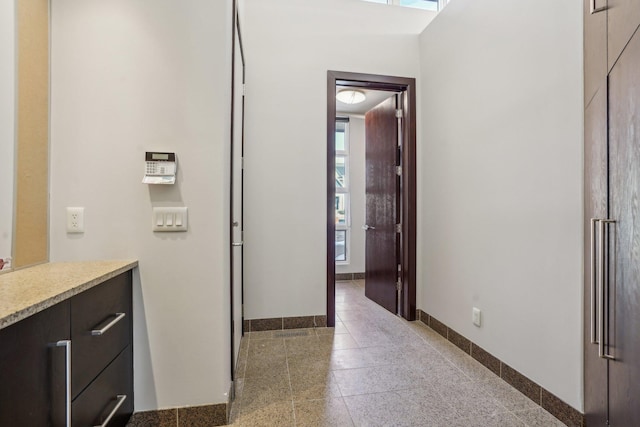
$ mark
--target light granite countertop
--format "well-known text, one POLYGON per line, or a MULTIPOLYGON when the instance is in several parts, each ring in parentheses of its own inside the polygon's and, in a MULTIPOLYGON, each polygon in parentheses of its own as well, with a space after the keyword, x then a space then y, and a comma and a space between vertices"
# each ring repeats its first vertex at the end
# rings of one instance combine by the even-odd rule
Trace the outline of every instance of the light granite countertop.
POLYGON ((110 260, 108 261, 92 261, 47 263, 0 275, 0 329, 7 327, 99 284, 126 271, 136 268, 139 263, 135 260, 110 260))

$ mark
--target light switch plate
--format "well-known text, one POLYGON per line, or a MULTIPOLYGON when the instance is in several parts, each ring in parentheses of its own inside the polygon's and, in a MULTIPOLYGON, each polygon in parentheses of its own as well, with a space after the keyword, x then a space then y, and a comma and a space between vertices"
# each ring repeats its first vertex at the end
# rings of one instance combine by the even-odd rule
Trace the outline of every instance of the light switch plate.
POLYGON ((184 232, 188 230, 188 212, 187 207, 153 207, 152 228, 154 232, 184 232))

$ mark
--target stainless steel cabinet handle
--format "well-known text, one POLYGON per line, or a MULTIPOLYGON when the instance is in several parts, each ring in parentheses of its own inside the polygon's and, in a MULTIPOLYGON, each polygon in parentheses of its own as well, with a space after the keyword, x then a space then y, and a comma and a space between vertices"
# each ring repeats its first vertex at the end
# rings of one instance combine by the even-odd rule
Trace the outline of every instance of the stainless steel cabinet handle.
POLYGON ((234 242, 233 241, 232 246, 237 247, 243 246, 243 242, 242 241, 240 242, 234 242))
POLYGON ((590 14, 593 14, 598 12, 603 11, 607 9, 607 6, 596 7, 596 0, 590 0, 590 14))
POLYGON ((66 385, 65 390, 65 403, 66 409, 65 424, 67 427, 71 427, 71 406, 72 402, 71 395, 71 340, 61 340, 56 343, 56 347, 65 347, 65 362, 66 368, 65 381, 66 385))
POLYGON ((590 285, 591 307, 590 311, 591 315, 590 325, 591 331, 591 344, 598 344, 597 331, 597 324, 596 309, 597 311, 596 295, 597 271, 596 266, 597 258, 596 251, 597 246, 596 237, 596 227, 600 219, 594 218, 591 219, 590 242, 590 260, 591 274, 590 285))
POLYGON ((370 230, 375 230, 376 228, 376 227, 365 224, 362 228, 366 231, 372 229, 370 230))
POLYGON ((614 356, 605 352, 605 347, 604 336, 607 325, 606 319, 604 315, 605 283, 606 282, 608 290, 608 281, 606 277, 605 264, 605 244, 608 239, 608 233, 605 234, 607 224, 615 224, 615 221, 611 220, 599 220, 599 252, 598 256, 599 262, 598 287, 599 285, 599 307, 598 311, 599 319, 599 337, 598 341, 599 347, 599 357, 606 359, 615 360, 614 356))
POLYGON ((115 406, 111 412, 109 414, 102 424, 94 426, 95 427, 106 427, 110 421, 120 408, 123 404, 127 397, 126 395, 117 395, 117 402, 115 406))
POLYGON ((116 317, 110 322, 106 325, 100 329, 94 329, 91 331, 91 335, 94 336, 98 336, 102 335, 120 321, 126 316, 126 313, 115 313, 116 317))

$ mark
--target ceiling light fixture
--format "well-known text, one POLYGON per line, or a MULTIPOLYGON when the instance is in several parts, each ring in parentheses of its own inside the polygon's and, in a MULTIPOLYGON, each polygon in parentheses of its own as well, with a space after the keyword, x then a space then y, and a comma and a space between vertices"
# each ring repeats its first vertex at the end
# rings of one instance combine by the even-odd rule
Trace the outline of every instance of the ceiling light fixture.
POLYGON ((365 101, 366 97, 365 93, 363 91, 351 89, 340 90, 336 95, 336 99, 341 102, 347 104, 357 104, 365 101))

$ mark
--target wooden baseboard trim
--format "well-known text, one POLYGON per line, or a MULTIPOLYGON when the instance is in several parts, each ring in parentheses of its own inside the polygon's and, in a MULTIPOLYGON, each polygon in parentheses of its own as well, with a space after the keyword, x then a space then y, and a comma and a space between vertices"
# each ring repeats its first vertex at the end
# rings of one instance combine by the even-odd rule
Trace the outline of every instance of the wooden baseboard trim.
POLYGON ((327 315, 315 315, 313 316, 285 317, 262 319, 244 319, 243 332, 256 332, 277 330, 290 329, 299 329, 319 327, 327 327, 327 315))
POLYGON ((475 359, 503 380, 515 388, 568 426, 573 427, 581 427, 585 426, 584 414, 574 408, 553 394, 485 350, 435 318, 419 308, 416 312, 416 318, 475 359))
POLYGON ((359 273, 336 273, 335 275, 335 279, 336 281, 357 280, 363 280, 365 279, 365 275, 364 271, 359 273))

